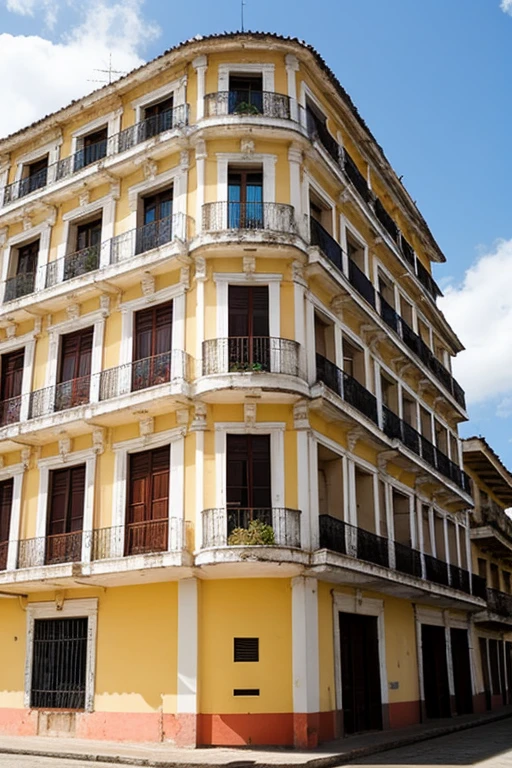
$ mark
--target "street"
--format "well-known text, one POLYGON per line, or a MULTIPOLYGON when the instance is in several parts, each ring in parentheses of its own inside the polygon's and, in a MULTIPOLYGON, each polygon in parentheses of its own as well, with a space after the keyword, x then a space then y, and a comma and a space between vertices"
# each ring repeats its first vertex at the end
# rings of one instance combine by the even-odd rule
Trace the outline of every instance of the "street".
POLYGON ((508 718, 491 724, 466 730, 447 736, 418 743, 418 744, 386 752, 357 761, 352 765, 377 766, 388 766, 388 768, 405 768, 409 766, 442 766, 442 768, 453 768, 457 766, 469 766, 476 765, 482 768, 512 768, 512 719, 508 718))

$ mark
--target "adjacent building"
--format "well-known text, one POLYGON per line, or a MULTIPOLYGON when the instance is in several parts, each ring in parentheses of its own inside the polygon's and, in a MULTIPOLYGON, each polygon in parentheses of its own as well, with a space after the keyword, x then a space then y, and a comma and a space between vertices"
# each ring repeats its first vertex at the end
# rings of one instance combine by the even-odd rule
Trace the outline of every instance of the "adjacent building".
POLYGON ((435 304, 439 293, 430 265, 445 259, 423 218, 337 78, 309 45, 274 35, 236 33, 195 39, 0 142, 0 733, 67 733, 90 738, 162 740, 188 745, 272 744, 311 747, 336 735, 403 726, 428 718, 469 712, 482 704, 474 631, 497 641, 505 627, 487 631, 487 594, 471 574, 475 570, 471 491, 457 426, 467 418, 463 391, 451 373, 451 360, 463 347, 435 304))

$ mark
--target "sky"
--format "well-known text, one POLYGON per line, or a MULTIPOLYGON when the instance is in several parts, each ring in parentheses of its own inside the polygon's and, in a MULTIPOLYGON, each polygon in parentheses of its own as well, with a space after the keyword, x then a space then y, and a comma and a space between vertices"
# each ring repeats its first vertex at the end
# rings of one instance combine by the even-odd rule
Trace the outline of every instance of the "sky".
MULTIPOLYGON (((470 422, 461 426, 461 435, 483 435, 512 470, 512 194, 511 107, 512 39, 512 0, 315 0, 245 0, 245 28, 300 37, 316 48, 345 87, 419 207, 447 258, 447 264, 434 265, 434 274, 446 296, 438 303, 467 349, 454 360, 454 372, 467 394, 470 422)), ((241 0, 0 0, 0 70, 4 75, 1 86, 0 136, 4 136, 97 87, 111 58, 113 69, 126 72, 187 38, 239 29, 241 0)))

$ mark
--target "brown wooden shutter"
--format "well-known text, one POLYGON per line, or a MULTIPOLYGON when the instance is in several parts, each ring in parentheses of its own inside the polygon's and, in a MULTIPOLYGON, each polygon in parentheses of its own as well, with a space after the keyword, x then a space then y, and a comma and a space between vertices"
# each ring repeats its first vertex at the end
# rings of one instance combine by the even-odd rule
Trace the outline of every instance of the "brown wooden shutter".
POLYGON ((229 286, 228 301, 229 309, 228 332, 230 338, 237 337, 250 337, 254 336, 269 337, 269 309, 268 286, 229 286))
POLYGON ((0 543, 7 542, 9 538, 13 491, 13 478, 0 483, 0 543))
POLYGON ((24 348, 1 356, 1 371, 0 398, 2 402, 21 395, 23 370, 24 366, 24 348))
POLYGON ((89 376, 91 371, 91 364, 93 337, 93 328, 88 328, 78 332, 62 336, 59 383, 61 383, 82 377, 89 376))
POLYGON ((227 435, 227 505, 242 508, 248 507, 271 508, 270 457, 270 435, 227 435))
POLYGON ((140 360, 171 351, 172 347, 172 334, 173 302, 161 305, 137 312, 135 316, 134 355, 134 360, 140 360))
POLYGON ((166 446, 162 448, 130 455, 129 486, 127 517, 128 524, 153 520, 160 520, 168 518, 169 498, 170 448, 166 446))
POLYGON ((49 536, 81 531, 83 527, 83 515, 85 495, 85 465, 51 471, 47 532, 49 536))

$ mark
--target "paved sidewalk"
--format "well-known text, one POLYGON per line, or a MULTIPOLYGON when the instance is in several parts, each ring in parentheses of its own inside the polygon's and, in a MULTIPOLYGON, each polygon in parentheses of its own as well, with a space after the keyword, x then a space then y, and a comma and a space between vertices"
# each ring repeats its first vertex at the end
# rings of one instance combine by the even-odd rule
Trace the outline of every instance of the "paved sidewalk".
POLYGON ((470 715, 452 719, 438 720, 404 729, 370 733, 330 742, 313 751, 299 751, 283 748, 210 748, 188 749, 177 748, 168 743, 147 743, 141 744, 45 737, 0 737, 0 754, 25 755, 126 765, 143 766, 154 768, 208 768, 219 765, 239 768, 332 768, 363 757, 504 719, 512 716, 512 706, 484 715, 470 715))

